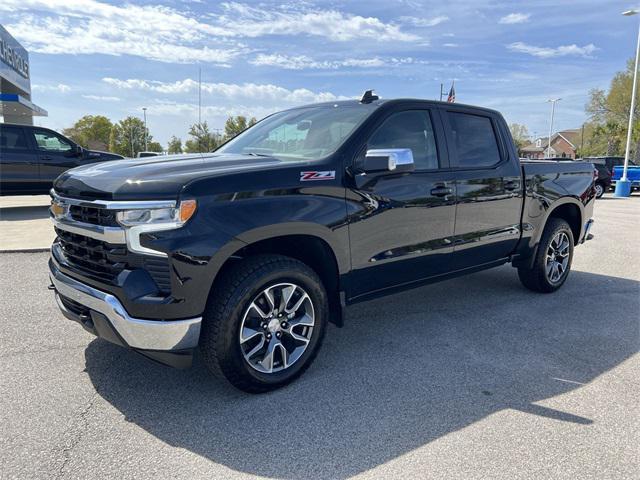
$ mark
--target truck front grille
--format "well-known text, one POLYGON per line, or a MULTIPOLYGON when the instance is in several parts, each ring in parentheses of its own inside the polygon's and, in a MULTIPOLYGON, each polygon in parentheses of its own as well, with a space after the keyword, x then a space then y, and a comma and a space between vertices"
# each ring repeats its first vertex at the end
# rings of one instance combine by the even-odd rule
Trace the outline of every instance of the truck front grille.
POLYGON ((116 220, 116 212, 113 210, 88 206, 70 205, 69 210, 69 214, 72 219, 81 222, 95 225, 106 226, 119 226, 116 220))
POLYGON ((68 263, 75 269, 82 273, 95 277, 109 284, 115 284, 117 276, 125 270, 143 269, 149 273, 162 293, 169 293, 171 289, 169 264, 168 259, 135 254, 128 251, 125 245, 111 244, 82 235, 69 232, 57 228, 55 229, 60 247, 68 263))

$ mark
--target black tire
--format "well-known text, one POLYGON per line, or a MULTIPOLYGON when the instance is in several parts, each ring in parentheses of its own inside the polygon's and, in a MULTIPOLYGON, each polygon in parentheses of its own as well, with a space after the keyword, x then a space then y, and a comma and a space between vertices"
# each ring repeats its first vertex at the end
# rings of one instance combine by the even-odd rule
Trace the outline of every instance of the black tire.
POLYGON ((600 183, 596 183, 595 188, 596 194, 596 198, 599 199, 603 196, 606 190, 605 186, 604 185, 600 183))
MULTIPOLYGON (((518 268, 518 275, 523 285, 532 291, 544 293, 550 293, 559 289, 565 282, 569 274, 573 257, 574 243, 573 234, 569 225, 565 220, 558 218, 550 218, 546 225, 531 269, 522 267, 518 268), (547 270, 547 256, 554 240, 563 233, 568 241, 568 261, 559 278, 554 281, 551 280, 547 270)), ((553 257, 555 260, 555 253, 553 257)))
MULTIPOLYGON (((200 348, 205 365, 215 374, 223 377, 238 389, 251 393, 261 393, 273 390, 288 384, 301 375, 312 363, 321 345, 325 333, 329 309, 327 294, 321 280, 315 272, 305 264, 292 258, 280 255, 258 255, 242 261, 226 273, 210 296, 203 320, 200 342, 200 348), (304 353, 288 367, 274 373, 263 373, 251 366, 245 358, 240 342, 241 325, 255 299, 266 289, 282 284, 284 282, 294 284, 302 288, 310 300, 315 317, 315 321, 304 353)), ((284 353, 280 353, 282 362, 284 353)))

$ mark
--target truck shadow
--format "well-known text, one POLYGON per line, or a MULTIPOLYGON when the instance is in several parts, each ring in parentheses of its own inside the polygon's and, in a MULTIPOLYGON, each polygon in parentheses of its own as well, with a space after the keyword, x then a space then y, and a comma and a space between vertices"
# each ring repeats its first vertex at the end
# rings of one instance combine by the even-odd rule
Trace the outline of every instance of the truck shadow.
POLYGON ((49 219, 49 206, 22 206, 20 207, 0 207, 0 221, 17 221, 26 220, 49 219))
POLYGON ((574 271, 561 293, 540 296, 522 289, 512 268, 508 266, 350 307, 344 329, 331 328, 317 361, 297 383, 279 391, 259 396, 241 393, 212 377, 199 361, 188 371, 173 371, 98 339, 86 349, 86 369, 98 393, 131 421, 167 444, 183 448, 237 471, 277 478, 344 478, 366 471, 507 408, 584 428, 594 421, 576 411, 560 411, 536 403, 581 387, 636 353, 638 345, 638 305, 629 305, 629 299, 639 299, 640 281, 574 271))

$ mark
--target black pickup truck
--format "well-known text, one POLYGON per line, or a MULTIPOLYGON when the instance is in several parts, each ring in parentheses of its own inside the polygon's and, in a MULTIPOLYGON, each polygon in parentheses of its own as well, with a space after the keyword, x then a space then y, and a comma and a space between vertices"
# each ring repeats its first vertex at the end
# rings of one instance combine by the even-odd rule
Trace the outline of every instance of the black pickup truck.
POLYGON ((77 144, 68 138, 50 129, 34 126, 0 123, 0 195, 24 195, 45 194, 49 193, 54 180, 66 170, 79 166, 91 163, 125 158, 120 155, 106 152, 88 150, 77 144))
POLYGON ((369 93, 359 100, 303 106, 271 115, 210 154, 131 159, 85 166, 64 173, 53 183, 51 215, 58 236, 51 249, 50 276, 57 301, 64 315, 98 336, 169 365, 189 367, 194 349, 199 347, 206 366, 242 390, 259 393, 283 386, 301 374, 317 354, 329 321, 342 326, 345 305, 511 262, 525 287, 538 292, 553 292, 562 286, 569 273, 575 246, 588 239, 595 196, 593 164, 574 162, 520 162, 506 123, 498 112, 476 107, 412 99, 381 100, 369 93))

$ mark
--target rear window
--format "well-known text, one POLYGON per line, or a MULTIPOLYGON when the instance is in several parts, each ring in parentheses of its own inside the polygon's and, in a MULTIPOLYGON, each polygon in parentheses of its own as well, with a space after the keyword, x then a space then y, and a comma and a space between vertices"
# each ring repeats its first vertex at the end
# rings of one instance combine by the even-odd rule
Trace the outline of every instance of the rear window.
POLYGON ((458 166, 464 168, 485 167, 489 167, 499 163, 501 159, 498 145, 491 119, 484 116, 453 112, 449 112, 448 116, 457 153, 458 162, 458 166))
POLYGON ((0 126, 0 148, 5 149, 28 149, 27 141, 23 129, 18 127, 4 126, 0 126))

